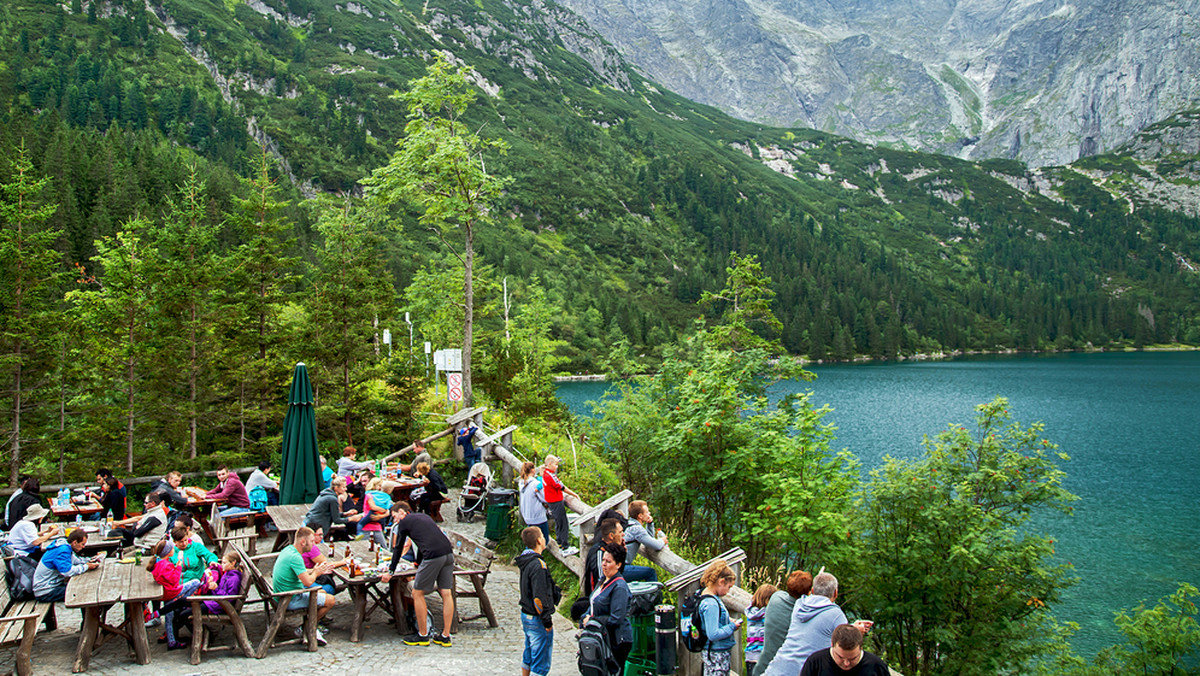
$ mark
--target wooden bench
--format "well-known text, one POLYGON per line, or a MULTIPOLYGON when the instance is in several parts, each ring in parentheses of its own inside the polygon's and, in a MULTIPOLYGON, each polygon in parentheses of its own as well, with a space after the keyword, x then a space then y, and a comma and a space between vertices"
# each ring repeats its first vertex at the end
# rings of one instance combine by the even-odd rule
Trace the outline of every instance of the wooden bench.
POLYGON ((266 656, 267 651, 273 647, 296 644, 305 644, 309 652, 315 652, 318 647, 317 639, 318 593, 311 593, 306 607, 289 611, 288 606, 292 597, 298 594, 311 592, 305 589, 277 593, 273 591, 271 578, 262 573, 259 563, 273 563, 279 554, 273 553, 251 557, 245 550, 235 543, 230 544, 240 557, 253 585, 258 593, 269 621, 267 630, 255 653, 255 657, 260 659, 266 656), (275 639, 287 616, 304 614, 302 637, 275 642, 275 639))
POLYGON ((457 632, 459 623, 486 617, 490 628, 498 628, 498 622, 485 587, 490 568, 495 557, 494 552, 465 536, 452 531, 445 531, 452 545, 456 563, 454 595, 455 601, 455 612, 453 632, 457 632), (461 617, 459 601, 462 598, 477 598, 481 613, 465 617, 461 617), (469 587, 459 584, 460 580, 469 583, 469 587))
MULTIPOLYGON (((46 631, 51 631, 57 628, 56 617, 54 613, 54 604, 34 601, 13 601, 10 597, 9 590, 5 584, 0 594, 0 632, 0 645, 17 644, 15 672, 18 676, 27 676, 33 673, 32 667, 31 654, 39 623, 44 618, 46 631)), ((8 561, 4 560, 3 565, 8 566, 8 561)))
POLYGON ((243 574, 237 594, 221 596, 211 595, 194 595, 189 598, 191 609, 192 640, 190 648, 190 662, 194 665, 200 665, 203 652, 230 650, 240 650, 247 657, 255 657, 255 652, 249 641, 245 626, 241 618, 241 612, 251 588, 252 580, 251 573, 247 569, 243 574), (227 625, 231 626, 236 644, 213 647, 209 646, 212 630, 227 625), (218 603, 222 612, 218 614, 205 614, 204 601, 214 601, 218 603))
POLYGON ((262 528, 269 519, 267 512, 253 512, 222 517, 220 513, 220 505, 214 504, 211 509, 209 523, 211 530, 211 538, 217 549, 218 556, 223 555, 229 544, 238 541, 243 541, 243 547, 252 556, 257 553, 257 538, 263 533, 262 528), (244 533, 232 534, 235 527, 240 525, 242 530, 253 523, 256 529, 248 534, 244 533))

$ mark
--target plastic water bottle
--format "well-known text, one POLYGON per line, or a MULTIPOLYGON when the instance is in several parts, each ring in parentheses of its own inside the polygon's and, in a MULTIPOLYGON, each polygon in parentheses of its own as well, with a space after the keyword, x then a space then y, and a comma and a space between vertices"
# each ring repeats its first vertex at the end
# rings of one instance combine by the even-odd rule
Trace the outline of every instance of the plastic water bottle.
POLYGON ((82 524, 82 519, 81 515, 77 512, 75 516, 75 529, 81 528, 82 524))
POLYGON ((70 491, 65 486, 59 490, 57 498, 57 504, 60 506, 67 506, 70 501, 70 491))

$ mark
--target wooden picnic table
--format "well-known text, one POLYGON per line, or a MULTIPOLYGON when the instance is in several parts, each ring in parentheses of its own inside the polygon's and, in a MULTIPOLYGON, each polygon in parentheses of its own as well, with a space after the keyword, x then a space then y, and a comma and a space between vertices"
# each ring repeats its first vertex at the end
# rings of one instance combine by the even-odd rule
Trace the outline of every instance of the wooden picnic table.
POLYGON ((272 549, 273 552, 282 551, 294 538, 295 532, 304 525, 304 519, 311 507, 308 503, 286 505, 268 505, 265 510, 277 528, 277 534, 275 543, 272 549))
MULTIPOLYGON (((405 636, 409 631, 403 610, 405 606, 404 597, 416 569, 397 570, 386 592, 380 589, 382 572, 371 570, 375 563, 375 554, 369 551, 370 540, 333 544, 335 552, 343 555, 347 544, 365 571, 365 575, 351 576, 345 566, 331 571, 346 587, 354 603, 354 611, 350 631, 350 642, 361 642, 362 627, 375 609, 382 608, 395 619, 398 630, 405 636)), ((390 556, 381 551, 380 564, 386 567, 390 561, 390 556)))
POLYGON ((66 522, 75 520, 76 516, 87 517, 99 513, 103 507, 90 503, 82 504, 72 503, 65 505, 52 505, 50 508, 52 513, 57 520, 66 522))
POLYGON ((92 652, 113 635, 124 637, 134 651, 136 661, 140 664, 150 664, 151 658, 143 614, 144 603, 162 597, 163 589, 141 565, 119 563, 115 557, 105 557, 98 569, 69 578, 64 604, 70 608, 81 608, 84 612, 84 619, 72 672, 78 673, 88 670, 92 652), (106 623, 106 616, 110 608, 118 603, 124 603, 124 618, 121 624, 116 626, 106 623))
POLYGON ((402 501, 407 503, 411 503, 411 495, 414 490, 428 485, 428 479, 418 479, 410 477, 403 477, 398 480, 386 480, 382 482, 382 488, 383 492, 390 494, 394 501, 402 501))
POLYGON ((213 505, 223 505, 228 501, 222 497, 218 499, 199 497, 197 496, 203 493, 203 489, 192 487, 183 489, 188 498, 188 503, 185 509, 192 514, 209 540, 215 542, 216 535, 208 519, 208 515, 213 505))
POLYGON ((81 555, 92 555, 103 553, 110 556, 122 547, 122 537, 107 538, 104 534, 97 532, 89 532, 87 542, 84 546, 81 555))

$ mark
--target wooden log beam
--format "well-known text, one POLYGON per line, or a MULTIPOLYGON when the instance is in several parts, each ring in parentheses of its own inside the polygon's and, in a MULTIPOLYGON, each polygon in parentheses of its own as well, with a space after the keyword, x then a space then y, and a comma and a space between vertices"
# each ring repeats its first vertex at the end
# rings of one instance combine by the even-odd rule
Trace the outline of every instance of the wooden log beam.
MULTIPOLYGON (((680 575, 693 569, 696 565, 679 556, 669 549, 669 546, 657 552, 652 551, 645 547, 640 548, 641 554, 660 567, 674 575, 680 575)), ((753 594, 735 585, 723 599, 728 610, 732 613, 744 613, 745 609, 751 604, 753 594)))

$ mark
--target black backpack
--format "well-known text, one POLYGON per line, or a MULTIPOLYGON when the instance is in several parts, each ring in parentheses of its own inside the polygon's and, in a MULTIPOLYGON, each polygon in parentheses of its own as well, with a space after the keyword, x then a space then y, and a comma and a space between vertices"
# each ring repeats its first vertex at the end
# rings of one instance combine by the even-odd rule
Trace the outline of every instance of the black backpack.
POLYGON ((33 583, 38 561, 30 556, 18 555, 11 559, 6 567, 5 576, 9 591, 9 595, 12 602, 16 602, 34 600, 33 583))
POLYGON ((578 666, 581 676, 609 676, 616 666, 614 657, 609 644, 608 635, 605 627, 597 621, 589 619, 583 626, 578 636, 578 666))
POLYGON ((703 626, 702 618, 699 609, 700 602, 705 598, 716 598, 715 596, 697 591, 681 603, 679 629, 685 647, 691 652, 701 652, 705 647, 708 641, 707 634, 703 626))

